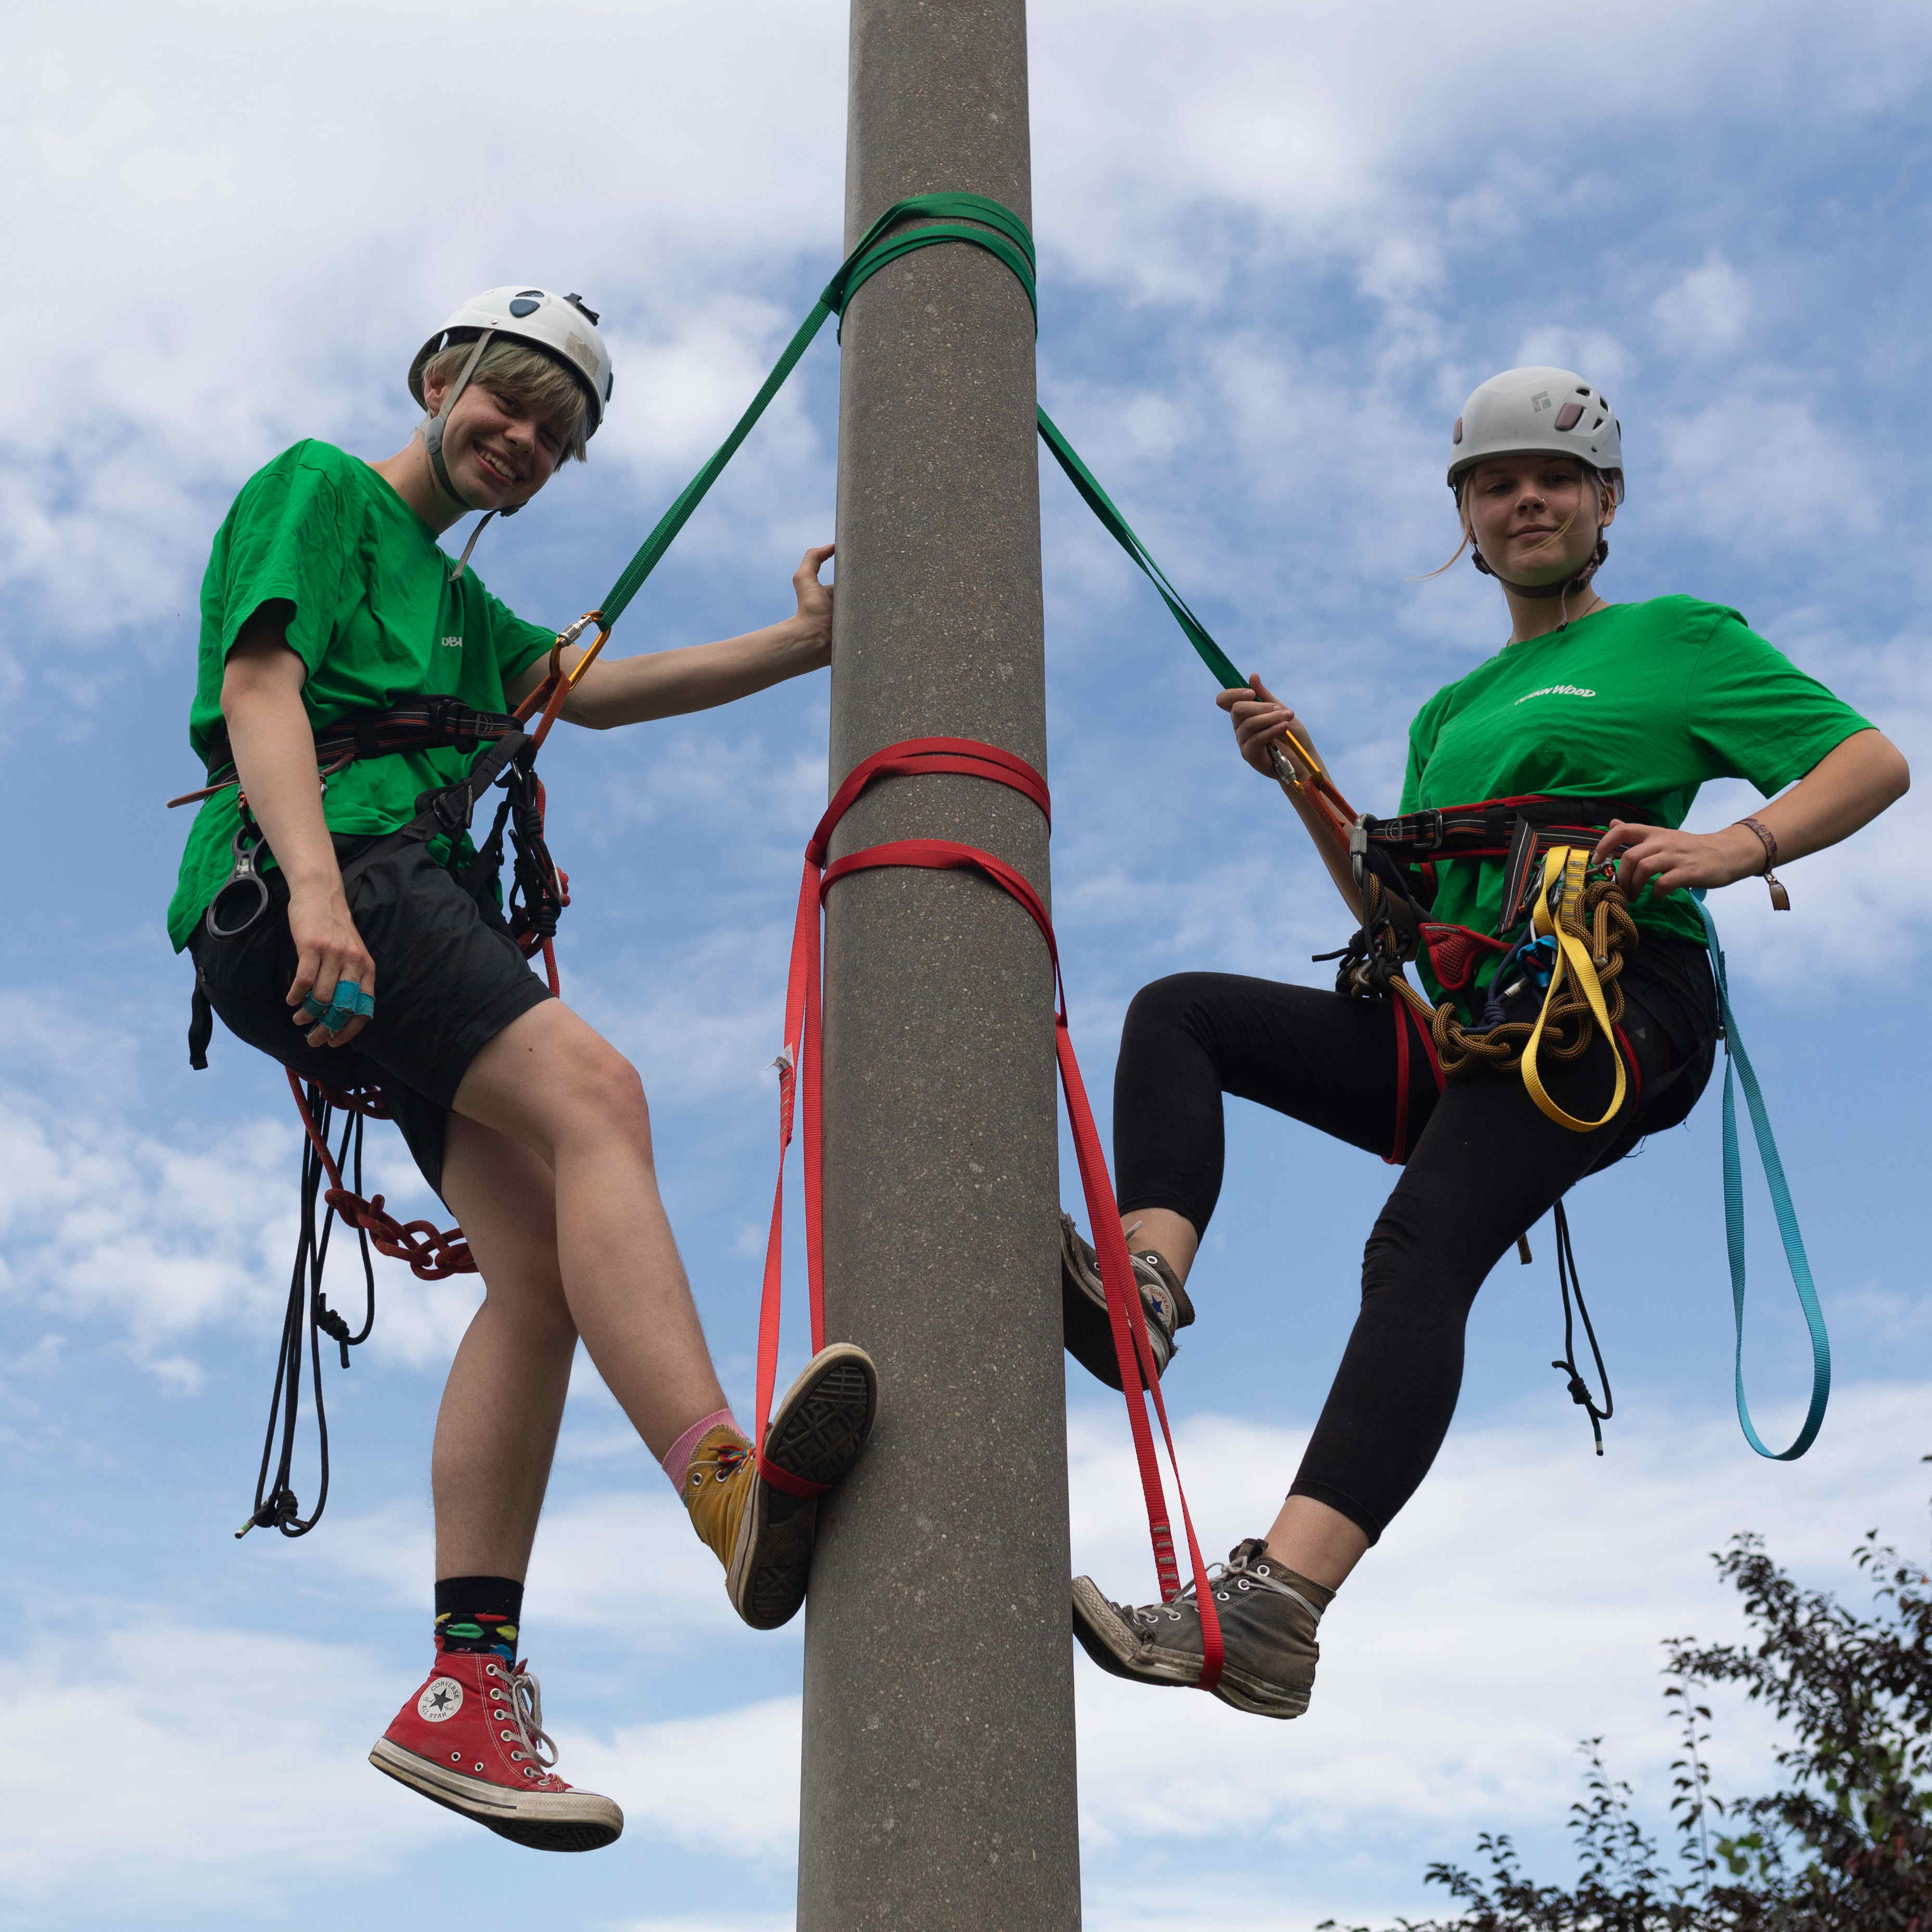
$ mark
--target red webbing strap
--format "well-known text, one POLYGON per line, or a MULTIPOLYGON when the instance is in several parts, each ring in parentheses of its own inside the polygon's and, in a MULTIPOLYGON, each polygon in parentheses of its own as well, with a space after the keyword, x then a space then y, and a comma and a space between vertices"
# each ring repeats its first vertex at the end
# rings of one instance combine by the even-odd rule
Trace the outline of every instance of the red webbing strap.
POLYGON ((1405 1166, 1408 1151, 1411 1052, 1409 1034, 1412 1026, 1420 1040, 1438 1096, 1444 1088, 1444 1077, 1432 1033, 1408 1001, 1399 995, 1390 996, 1396 1030, 1397 1088, 1395 1102, 1395 1121, 1391 1152, 1384 1157, 1385 1164, 1405 1166))
POLYGON ((1142 1307, 1099 1137, 1070 1038, 1057 944, 1045 905, 1022 874, 989 853, 952 841, 922 838, 890 841, 826 863, 829 840, 840 818, 872 782, 885 776, 966 775, 1005 784, 1030 798, 1051 823, 1050 800, 1044 778, 1016 755, 972 740, 929 737, 890 746, 859 764, 839 787, 807 848, 795 924, 788 989, 784 1050, 780 1057, 780 1162, 766 1256, 760 1324, 754 1446, 762 1476, 788 1493, 810 1496, 819 1490, 767 1462, 762 1454, 775 1386, 782 1294, 782 1199, 785 1156, 792 1137, 801 1071, 805 1084, 805 1211, 813 1350, 824 1346, 820 1082, 822 1000, 820 923, 824 897, 837 880, 860 871, 897 866, 974 871, 1006 892, 1029 914, 1046 941, 1054 972, 1056 1060, 1067 1106, 1126 1397, 1162 1601, 1171 1600, 1180 1588, 1175 1550, 1145 1401, 1150 1396, 1164 1438, 1187 1541, 1204 1643, 1201 1688, 1211 1689, 1220 1677, 1224 1652, 1211 1590, 1186 1503, 1142 1307))

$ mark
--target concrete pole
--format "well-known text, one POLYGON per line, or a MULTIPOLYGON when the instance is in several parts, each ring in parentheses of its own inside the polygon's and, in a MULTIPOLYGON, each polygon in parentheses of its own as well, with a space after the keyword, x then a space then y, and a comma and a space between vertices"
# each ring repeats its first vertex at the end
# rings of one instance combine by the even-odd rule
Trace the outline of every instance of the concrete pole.
MULTIPOLYGON (((1039 934, 1017 904, 975 875, 900 869, 858 874, 835 886, 828 905, 825 1069, 826 1296, 830 1332, 866 1345, 881 1371, 881 1419, 866 1458, 826 1508, 807 1610, 798 1932, 1072 1932, 1080 1922, 1064 1394, 1054 1227, 1058 1186, 1050 966, 1039 934)), ((1046 770, 1033 316, 1010 272, 983 251, 955 245, 918 251, 867 282, 845 319, 842 371, 831 779, 886 743, 923 734, 973 737, 1016 752, 1046 770)), ((956 189, 994 196, 1030 220, 1024 0, 854 0, 851 23, 846 246, 891 202, 912 194, 956 189)), ((879 784, 844 820, 834 856, 891 838, 943 836, 989 849, 1047 892, 1048 845, 1039 812, 1017 794, 973 778, 918 777, 879 784)))

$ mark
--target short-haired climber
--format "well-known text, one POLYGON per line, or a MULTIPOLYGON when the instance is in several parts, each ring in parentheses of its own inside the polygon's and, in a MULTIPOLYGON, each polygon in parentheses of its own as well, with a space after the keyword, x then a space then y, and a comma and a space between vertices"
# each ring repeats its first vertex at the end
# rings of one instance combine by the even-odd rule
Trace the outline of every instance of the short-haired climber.
MULTIPOLYGON (((645 1093, 633 1066, 532 970, 503 914, 491 839, 479 864, 469 832, 470 772, 546 676, 581 666, 584 649, 512 614, 437 539, 469 512, 508 516, 529 503, 566 458, 584 459, 611 395, 611 365, 593 313, 576 296, 509 286, 476 297, 422 346, 407 373, 423 421, 398 454, 371 464, 316 440, 296 443, 247 482, 216 537, 206 577, 190 742, 218 783, 190 832, 168 929, 193 955, 200 990, 230 1030, 310 1082, 377 1091, 431 1188, 456 1212, 486 1289, 448 1374, 431 1454, 436 1549, 434 1666, 370 1754, 376 1766, 422 1795, 526 1846, 577 1851, 610 1843, 622 1827, 617 1804, 558 1778, 535 1680, 519 1660, 522 1592, 578 1340, 720 1561, 733 1607, 757 1628, 785 1623, 805 1597, 820 1493, 853 1465, 873 1423, 877 1380, 863 1350, 838 1343, 818 1354, 777 1406, 759 1460, 723 1395, 658 1189, 645 1093)), ((796 608, 782 621, 726 640, 589 664, 562 703, 562 718, 596 730, 715 707, 829 663, 833 591, 819 578, 831 545, 809 550, 792 578, 796 608)))
MULTIPOLYGON (((1504 647, 1431 697, 1414 718, 1398 820, 1348 823, 1323 806, 1324 766, 1301 721, 1258 680, 1220 694, 1242 758, 1286 788, 1361 926, 1334 992, 1217 973, 1186 972, 1144 987, 1126 1014, 1114 1093, 1117 1198, 1158 1368, 1196 1313, 1186 1283, 1223 1178, 1222 1094, 1234 1094, 1402 1166, 1365 1246, 1360 1313, 1280 1513, 1210 1574, 1226 1660, 1214 1693, 1237 1709, 1286 1719, 1306 1710, 1317 1666, 1317 1629, 1336 1591, 1423 1480, 1445 1436, 1459 1394, 1467 1316, 1490 1269, 1574 1184, 1689 1114, 1712 1073, 1719 1010, 1695 889, 1763 876, 1786 904, 1773 868, 1841 842, 1907 789, 1906 761, 1883 734, 1750 629, 1737 611, 1680 595, 1614 604, 1594 586, 1624 489, 1619 426, 1601 392, 1571 371, 1532 367, 1505 371, 1476 388, 1454 424, 1447 475, 1476 568, 1498 580, 1512 626, 1504 647), (1724 830, 1699 835, 1680 828, 1702 783, 1742 777, 1773 802, 1724 830), (1412 959, 1428 1001, 1401 977, 1412 959)), ((1084 1576, 1072 1588, 1076 1634, 1103 1670, 1152 1685, 1200 1683, 1206 1646, 1193 1587, 1143 1607, 1111 1602, 1084 1576)), ((1102 1379, 1120 1384, 1094 1250, 1066 1223, 1061 1258, 1068 1349, 1102 1379)))

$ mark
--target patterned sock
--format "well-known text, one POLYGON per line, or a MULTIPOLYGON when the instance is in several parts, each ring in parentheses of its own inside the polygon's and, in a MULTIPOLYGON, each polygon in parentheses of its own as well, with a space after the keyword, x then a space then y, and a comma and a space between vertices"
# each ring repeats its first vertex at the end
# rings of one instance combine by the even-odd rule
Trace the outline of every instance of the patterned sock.
POLYGON ((662 1459, 662 1465, 674 1490, 682 1497, 691 1458, 704 1436, 716 1427, 727 1424, 742 1437, 746 1433, 739 1426, 728 1406, 695 1420, 680 1436, 662 1459))
POLYGON ((435 1585, 435 1634, 444 1651, 457 1653, 494 1652, 513 1664, 517 1657, 524 1586, 520 1582, 497 1576, 472 1576, 438 1580, 435 1585))

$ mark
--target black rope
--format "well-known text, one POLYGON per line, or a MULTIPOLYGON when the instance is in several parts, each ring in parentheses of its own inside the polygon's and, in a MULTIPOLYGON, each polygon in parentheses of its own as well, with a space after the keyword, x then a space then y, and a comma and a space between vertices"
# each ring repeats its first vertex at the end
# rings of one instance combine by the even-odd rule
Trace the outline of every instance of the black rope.
POLYGON ((1568 1376, 1568 1391, 1574 1402, 1585 1408, 1592 1423, 1597 1456, 1604 1455, 1601 1424, 1612 1416, 1614 1403, 1604 1363, 1581 1288, 1564 1203, 1559 1199, 1554 1208, 1554 1225, 1558 1276, 1564 1310, 1564 1356, 1551 1366, 1568 1376), (1580 1316, 1594 1359, 1597 1377, 1604 1392, 1601 1407, 1584 1380, 1575 1360, 1571 1299, 1574 1291, 1576 1313, 1580 1316))
MULTIPOLYGON (((330 1476, 328 1430, 320 1364, 320 1341, 325 1333, 338 1344, 342 1368, 350 1366, 350 1349, 369 1338, 375 1314, 375 1280, 368 1236, 358 1226, 357 1233, 364 1282, 365 1313, 360 1330, 352 1334, 344 1318, 328 1305, 322 1287, 330 1239, 338 1217, 333 1208, 320 1208, 328 1172, 316 1145, 304 1135, 302 1144, 298 1235, 278 1352, 271 1406, 251 1513, 236 1534, 238 1539, 254 1527, 274 1528, 288 1538, 304 1535, 319 1522, 327 1503, 330 1476), (304 1518, 292 1481, 304 1354, 308 1360, 316 1420, 318 1466, 316 1499, 311 1514, 304 1518), (268 1478, 271 1459, 276 1460, 273 1481, 268 1478)), ((363 1115, 353 1108, 346 1108, 335 1165, 350 1175, 352 1192, 362 1193, 363 1115)), ((334 1108, 321 1088, 310 1083, 305 1099, 318 1136, 326 1143, 334 1126, 334 1108)))

